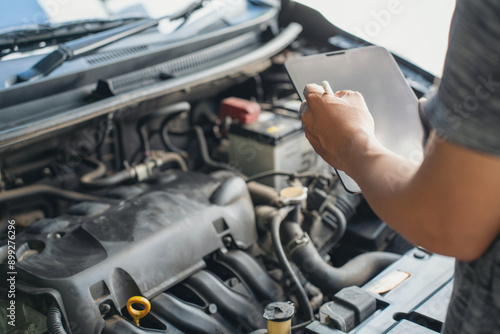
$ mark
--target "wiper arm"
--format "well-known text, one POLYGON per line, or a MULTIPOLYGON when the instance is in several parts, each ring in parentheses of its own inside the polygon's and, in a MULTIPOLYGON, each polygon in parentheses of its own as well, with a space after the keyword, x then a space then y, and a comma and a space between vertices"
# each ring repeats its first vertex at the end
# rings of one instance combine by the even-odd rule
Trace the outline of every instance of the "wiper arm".
POLYGON ((58 49, 49 54, 43 58, 31 68, 18 74, 15 83, 30 81, 47 75, 58 67, 67 60, 69 60, 99 48, 157 25, 159 20, 151 19, 143 19, 143 20, 120 27, 104 31, 88 36, 84 37, 59 45, 58 49))
POLYGON ((11 49, 15 46, 20 46, 33 44, 37 42, 43 42, 48 40, 83 37, 85 35, 100 32, 128 24, 145 18, 143 17, 121 17, 123 18, 109 19, 105 20, 99 19, 93 19, 73 21, 56 24, 38 24, 20 29, 13 29, 0 31, 0 49, 11 49))
POLYGON ((207 0, 196 0, 198 1, 193 1, 191 4, 186 7, 181 9, 173 14, 168 16, 168 17, 171 21, 176 20, 182 18, 186 19, 193 13, 199 9, 203 7, 203 3, 207 0))
POLYGON ((198 0, 185 8, 172 15, 155 19, 150 18, 142 20, 119 27, 100 32, 89 36, 84 37, 59 45, 58 49, 49 54, 43 58, 31 68, 18 74, 14 84, 34 80, 48 75, 66 61, 98 49, 104 46, 133 35, 158 25, 161 20, 166 19, 174 20, 188 17, 195 11, 202 7, 204 0, 198 0))

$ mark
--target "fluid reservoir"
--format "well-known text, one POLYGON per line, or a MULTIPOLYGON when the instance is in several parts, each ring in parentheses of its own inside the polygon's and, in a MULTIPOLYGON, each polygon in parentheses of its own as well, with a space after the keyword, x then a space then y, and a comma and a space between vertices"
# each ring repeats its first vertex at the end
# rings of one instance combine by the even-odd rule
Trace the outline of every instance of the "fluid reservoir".
MULTIPOLYGON (((269 112, 261 112, 257 120, 249 124, 233 124, 229 132, 230 146, 229 155, 230 163, 238 168, 247 175, 251 176, 261 172, 273 170, 293 172, 301 172, 318 170, 318 166, 326 164, 315 152, 305 137, 300 120, 269 112)), ((288 186, 285 177, 273 176, 258 181, 280 189, 288 186)))
POLYGON ((264 317, 267 321, 267 329, 269 334, 291 334, 291 320, 293 316, 294 312, 294 304, 290 302, 274 302, 266 306, 264 312, 264 317))

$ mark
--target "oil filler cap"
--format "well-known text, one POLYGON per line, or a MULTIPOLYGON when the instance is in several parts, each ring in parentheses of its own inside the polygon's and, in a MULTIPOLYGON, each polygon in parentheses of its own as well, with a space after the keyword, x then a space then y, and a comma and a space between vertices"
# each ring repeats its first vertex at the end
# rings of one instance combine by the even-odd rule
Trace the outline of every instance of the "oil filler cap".
POLYGON ((269 304, 265 307, 263 316, 267 321, 267 330, 268 334, 291 334, 291 320, 293 316, 294 312, 294 304, 291 302, 274 302, 269 304))
POLYGON ((291 302, 276 302, 268 304, 265 308, 263 316, 266 320, 276 322, 282 322, 287 321, 291 319, 294 313, 294 304, 291 302))

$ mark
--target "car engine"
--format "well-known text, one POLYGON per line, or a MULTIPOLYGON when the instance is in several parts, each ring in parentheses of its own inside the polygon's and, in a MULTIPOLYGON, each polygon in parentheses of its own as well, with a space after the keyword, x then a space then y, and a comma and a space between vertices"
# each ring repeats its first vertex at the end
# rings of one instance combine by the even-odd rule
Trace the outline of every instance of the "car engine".
MULTIPOLYGON (((91 55, 73 60, 41 81, 9 87, 0 96, 0 114, 5 125, 0 130, 0 265, 1 269, 0 333, 289 333, 387 333, 431 333, 441 331, 453 277, 453 260, 414 247, 375 216, 361 195, 346 192, 336 174, 314 151, 304 136, 298 113, 300 101, 285 71, 284 60, 292 57, 365 45, 362 41, 336 28, 308 7, 284 3, 276 8, 265 1, 250 1, 247 9, 258 13, 257 17, 220 22, 199 21, 180 30, 180 37, 161 44, 154 33, 140 45, 158 46, 152 51, 130 49, 140 36, 108 46, 91 55), (188 29, 194 25, 196 33, 191 37, 188 29), (80 71, 79 62, 91 64, 80 71), (312 27, 325 27, 320 35, 312 27), (67 89, 70 81, 80 83, 67 89), (20 89, 29 85, 29 94, 20 89)), ((430 91, 434 77, 399 58, 397 61, 418 97, 430 91)), ((25 66, 26 58, 12 60, 9 68, 25 66)))

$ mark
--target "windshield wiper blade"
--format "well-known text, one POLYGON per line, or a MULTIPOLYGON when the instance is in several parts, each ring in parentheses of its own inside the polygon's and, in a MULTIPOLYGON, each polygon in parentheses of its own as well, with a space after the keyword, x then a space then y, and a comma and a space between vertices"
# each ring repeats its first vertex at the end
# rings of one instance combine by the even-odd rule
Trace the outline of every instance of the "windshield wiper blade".
POLYGON ((161 20, 165 19, 176 20, 182 18, 186 19, 195 11, 203 7, 204 0, 197 0, 185 8, 171 15, 155 19, 151 18, 142 19, 139 21, 111 29, 87 36, 59 45, 58 49, 47 55, 43 58, 31 68, 18 74, 15 80, 14 84, 30 81, 46 76, 66 61, 98 49, 104 46, 146 30, 158 25, 161 20))
POLYGON ((143 31, 155 26, 159 23, 157 19, 144 19, 139 21, 120 27, 104 31, 88 36, 84 37, 59 45, 58 49, 52 52, 43 58, 31 68, 18 74, 15 83, 19 83, 33 80, 47 75, 66 61, 94 50, 124 38, 143 31))
POLYGON ((144 19, 144 17, 125 17, 121 18, 104 20, 98 19, 94 19, 66 22, 58 24, 38 24, 20 29, 13 29, 0 31, 0 49, 5 48, 12 48, 15 46, 29 45, 34 43, 73 37, 78 37, 111 29, 144 19))

